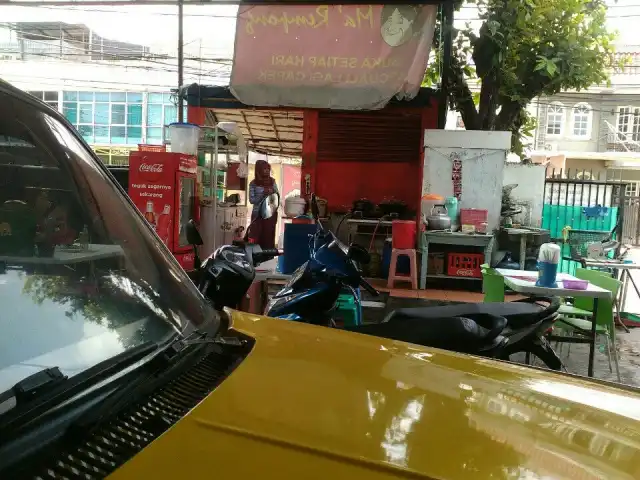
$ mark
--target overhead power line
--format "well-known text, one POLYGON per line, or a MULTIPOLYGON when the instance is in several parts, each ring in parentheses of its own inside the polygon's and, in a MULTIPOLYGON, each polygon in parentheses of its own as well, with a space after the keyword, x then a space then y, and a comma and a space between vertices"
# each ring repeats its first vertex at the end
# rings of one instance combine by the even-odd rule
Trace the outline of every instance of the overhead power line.
MULTIPOLYGON (((6 81, 12 78, 26 79, 23 82, 29 81, 38 84, 56 86, 60 89, 65 89, 59 85, 63 82, 75 83, 80 84, 79 89, 84 84, 95 86, 95 88, 99 88, 111 91, 121 91, 123 90, 111 87, 108 85, 117 85, 134 87, 137 90, 128 90, 138 92, 147 91, 151 88, 160 88, 165 90, 175 88, 175 85, 157 84, 152 84, 147 82, 141 83, 112 80, 98 80, 57 77, 3 73, 3 77, 6 81)), ((224 80, 227 77, 219 77, 224 80)))
MULTIPOLYGON (((18 28, 12 23, 0 23, 0 27, 22 35, 27 35, 38 38, 38 40, 29 39, 29 41, 36 42, 54 41, 59 42, 61 41, 70 48, 74 48, 87 53, 112 55, 113 51, 117 53, 124 53, 140 55, 146 55, 160 59, 177 59, 177 56, 172 56, 160 53, 145 52, 139 49, 115 45, 109 45, 107 51, 103 51, 100 44, 93 44, 88 40, 84 41, 66 37, 61 39, 60 37, 27 31, 18 28)), ((197 61, 208 62, 226 63, 231 64, 233 58, 218 58, 196 57, 185 56, 184 59, 197 61)), ((142 48, 147 46, 140 45, 142 48)), ((110 39, 109 42, 115 42, 110 39)), ((123 44, 128 42, 119 42, 123 44)))

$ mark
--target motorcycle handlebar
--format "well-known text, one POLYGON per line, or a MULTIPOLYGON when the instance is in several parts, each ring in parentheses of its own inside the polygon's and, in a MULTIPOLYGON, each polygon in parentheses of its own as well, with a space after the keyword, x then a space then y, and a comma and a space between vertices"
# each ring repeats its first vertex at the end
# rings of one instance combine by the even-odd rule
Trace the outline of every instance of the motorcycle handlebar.
POLYGON ((254 265, 276 257, 281 255, 283 251, 273 248, 275 249, 266 249, 259 252, 254 252, 253 257, 254 265))

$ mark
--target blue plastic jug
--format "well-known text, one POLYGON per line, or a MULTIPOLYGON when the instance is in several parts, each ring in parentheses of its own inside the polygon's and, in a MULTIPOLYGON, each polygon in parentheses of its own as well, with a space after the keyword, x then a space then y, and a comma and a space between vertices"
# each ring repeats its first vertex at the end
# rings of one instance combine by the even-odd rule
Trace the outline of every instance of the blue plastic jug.
POLYGON ((544 262, 542 261, 537 263, 539 275, 536 285, 537 286, 549 288, 557 288, 556 278, 557 274, 558 264, 554 263, 544 262))

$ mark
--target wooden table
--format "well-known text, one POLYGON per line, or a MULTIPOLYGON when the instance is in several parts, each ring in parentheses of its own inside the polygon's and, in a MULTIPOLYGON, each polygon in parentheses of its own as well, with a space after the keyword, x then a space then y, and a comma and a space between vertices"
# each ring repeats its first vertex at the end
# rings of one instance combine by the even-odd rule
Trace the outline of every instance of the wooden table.
POLYGON ((246 299, 242 306, 242 310, 255 314, 262 315, 267 301, 269 284, 280 284, 284 285, 290 279, 291 275, 277 272, 277 258, 276 258, 263 263, 256 268, 256 274, 252 285, 246 295, 246 299))
POLYGON ((432 231, 425 231, 422 236, 420 278, 419 289, 426 289, 426 282, 427 278, 447 278, 459 280, 482 280, 481 278, 469 277, 462 277, 443 275, 428 275, 427 270, 429 247, 432 244, 442 244, 466 246, 474 246, 483 248, 485 260, 485 263, 490 263, 494 240, 493 235, 477 234, 466 234, 458 232, 432 231))
POLYGON ((259 265, 256 269, 256 275, 254 281, 281 280, 287 280, 292 276, 289 274, 284 274, 277 271, 277 257, 270 260, 259 265))
POLYGON ((519 262, 520 270, 525 270, 527 247, 527 243, 535 237, 549 231, 532 227, 512 228, 514 227, 501 227, 501 232, 504 232, 507 236, 507 241, 509 236, 519 237, 519 262))
MULTIPOLYGON (((386 238, 391 236, 392 221, 372 219, 357 219, 351 218, 346 220, 348 229, 347 246, 355 242, 355 238, 359 236, 373 237, 375 231, 376 236, 383 241, 386 238)), ((368 242, 365 246, 368 246, 368 242)))
POLYGON ((596 319, 598 308, 599 299, 611 299, 611 291, 595 286, 589 283, 587 290, 574 290, 562 288, 561 284, 562 280, 579 280, 575 277, 564 273, 558 273, 557 278, 558 288, 553 288, 536 286, 538 275, 538 271, 527 271, 503 269, 495 269, 504 277, 505 285, 514 291, 523 295, 552 297, 556 296, 563 297, 582 297, 593 298, 594 302, 594 306, 592 314, 592 330, 590 339, 559 337, 551 337, 551 340, 563 341, 569 343, 590 343, 588 371, 588 376, 593 378, 594 359, 596 344, 596 319))

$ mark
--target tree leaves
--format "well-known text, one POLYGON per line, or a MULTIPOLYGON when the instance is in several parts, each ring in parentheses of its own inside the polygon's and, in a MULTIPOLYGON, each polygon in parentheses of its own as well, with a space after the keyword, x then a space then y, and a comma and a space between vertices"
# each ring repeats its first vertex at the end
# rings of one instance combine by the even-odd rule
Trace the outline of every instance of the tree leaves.
MULTIPOLYGON (((462 116, 467 129, 510 130, 518 137, 524 127, 532 125, 525 109, 531 100, 542 95, 553 95, 562 91, 584 89, 596 84, 606 84, 611 70, 624 64, 624 59, 615 56, 613 46, 615 33, 606 29, 606 6, 602 0, 476 0, 479 10, 479 16, 483 23, 478 33, 468 27, 455 32, 452 67, 454 71, 449 81, 450 102, 462 116), (475 107, 469 85, 481 84, 479 103, 475 107)), ((520 139, 512 141, 514 148, 521 148, 520 139)))
MULTIPOLYGON (((558 68, 556 64, 560 60, 559 58, 551 59, 546 58, 542 56, 539 56, 536 65, 534 69, 535 72, 541 71, 546 72, 549 78, 553 78, 556 73, 558 73, 558 68)), ((571 65, 570 70, 574 69, 571 65)))

